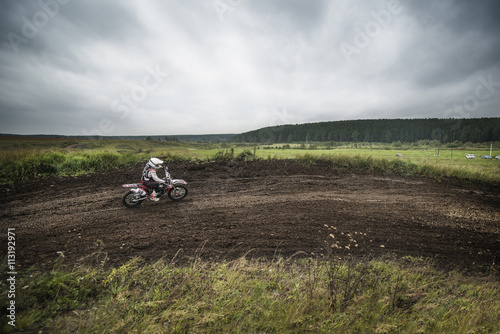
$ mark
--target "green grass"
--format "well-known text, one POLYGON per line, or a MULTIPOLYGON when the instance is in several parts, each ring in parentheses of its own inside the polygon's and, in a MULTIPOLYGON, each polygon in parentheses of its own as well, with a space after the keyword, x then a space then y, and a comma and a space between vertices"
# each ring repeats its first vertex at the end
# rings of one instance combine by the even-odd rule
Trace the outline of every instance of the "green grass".
MULTIPOLYGON (((500 181, 500 161, 496 159, 487 160, 480 157, 484 155, 489 155, 489 150, 479 148, 475 148, 445 149, 432 148, 428 147, 404 149, 395 149, 391 147, 380 146, 373 149, 367 148, 354 148, 348 147, 325 149, 308 150, 288 149, 281 149, 271 148, 263 146, 267 148, 258 151, 258 155, 265 157, 270 156, 280 159, 293 158, 304 154, 305 153, 316 156, 323 156, 327 155, 334 158, 344 159, 343 157, 348 156, 357 157, 353 159, 384 160, 392 161, 394 160, 403 161, 408 163, 444 171, 447 174, 452 174, 459 175, 470 174, 472 179, 479 176, 479 179, 500 181), (465 154, 472 153, 476 155, 477 159, 466 159, 465 154), (396 157, 398 153, 403 154, 405 157, 396 157)), ((500 155, 500 151, 492 151, 492 156, 500 155)))
MULTIPOLYGON (((119 267, 105 269, 101 266, 69 268, 58 263, 51 271, 33 269, 18 278, 16 299, 17 311, 16 330, 67 333, 75 332, 92 333, 146 332, 151 333, 239 333, 306 333, 311 332, 334 333, 452 333, 497 333, 500 329, 500 283, 493 277, 468 277, 456 272, 439 272, 427 260, 411 258, 397 261, 381 260, 358 262, 348 255, 341 259, 332 256, 329 260, 312 258, 299 260, 278 258, 272 261, 240 259, 228 262, 206 262, 196 259, 183 266, 176 266, 166 259, 145 265, 138 257, 119 267)), ((3 316, 1 327, 3 333, 12 330, 3 316)), ((5 296, 6 285, 2 282, 0 293, 5 296)))
POLYGON ((451 167, 437 164, 427 163, 421 164, 401 159, 384 158, 368 156, 342 154, 316 155, 308 152, 301 155, 297 155, 296 159, 307 166, 318 164, 327 165, 333 169, 344 170, 355 170, 361 172, 368 172, 402 176, 415 176, 428 177, 440 180, 452 180, 478 184, 500 185, 500 180, 499 175, 485 170, 475 169, 471 169, 464 167, 451 167))
MULTIPOLYGON (((420 146, 413 145, 398 147, 400 144, 347 144, 340 146, 313 144, 300 144, 249 145, 193 143, 128 140, 78 140, 26 138, 0 138, 0 183, 54 175, 75 175, 120 168, 146 162, 152 156, 163 158, 168 162, 183 160, 196 162, 203 161, 226 161, 234 159, 248 160, 263 159, 299 159, 312 161, 314 156, 321 161, 330 160, 335 168, 352 168, 403 175, 420 175, 438 178, 453 178, 472 182, 500 184, 500 161, 495 159, 489 160, 480 159, 482 155, 489 154, 489 150, 472 144, 468 147, 448 148, 436 148, 424 143, 420 146), (474 153, 478 158, 473 160, 465 159, 466 153, 474 153), (405 157, 395 157, 399 152, 405 157), (301 146, 308 149, 297 149, 301 146)), ((492 152, 493 156, 500 154, 497 150, 492 152)))
POLYGON ((33 139, 27 140, 12 140, 0 141, 0 182, 11 182, 15 180, 23 180, 41 177, 59 175, 76 175, 122 168, 145 162, 152 156, 159 156, 167 162, 185 160, 185 156, 177 153, 177 143, 134 141, 103 140, 71 141, 54 139, 37 141, 33 139), (83 145, 75 149, 66 147, 73 144, 83 145))
MULTIPOLYGON (((60 175, 76 175, 122 168, 144 162, 149 159, 149 155, 128 153, 122 154, 104 151, 70 152, 47 152, 40 151, 36 152, 19 152, 0 153, 0 181, 22 180, 40 177, 60 175)), ((167 162, 172 161, 183 160, 183 157, 166 152, 161 155, 167 162)))

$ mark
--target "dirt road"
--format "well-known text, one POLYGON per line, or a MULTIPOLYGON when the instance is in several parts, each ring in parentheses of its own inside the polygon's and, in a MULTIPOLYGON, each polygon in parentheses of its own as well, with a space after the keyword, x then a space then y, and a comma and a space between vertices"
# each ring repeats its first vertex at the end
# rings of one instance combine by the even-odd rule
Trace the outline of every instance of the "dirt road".
POLYGON ((334 171, 325 166, 304 166, 294 161, 242 162, 197 164, 177 163, 169 165, 173 177, 185 179, 189 184, 189 196, 183 201, 146 202, 136 209, 127 209, 121 205, 121 197, 125 191, 120 184, 137 182, 143 166, 117 171, 67 178, 52 178, 0 187, 1 258, 6 258, 6 228, 15 226, 17 263, 24 268, 33 265, 51 265, 63 251, 66 263, 85 263, 105 260, 107 264, 118 265, 138 255, 149 262, 164 257, 181 261, 196 254, 208 259, 232 259, 244 255, 258 257, 290 256, 297 252, 313 253, 317 256, 328 253, 327 248, 339 254, 347 252, 368 256, 391 255, 435 258, 438 264, 451 268, 459 267, 480 271, 492 266, 497 270, 500 262, 500 194, 498 190, 438 182, 434 180, 334 171), (341 248, 330 248, 335 243, 341 248))

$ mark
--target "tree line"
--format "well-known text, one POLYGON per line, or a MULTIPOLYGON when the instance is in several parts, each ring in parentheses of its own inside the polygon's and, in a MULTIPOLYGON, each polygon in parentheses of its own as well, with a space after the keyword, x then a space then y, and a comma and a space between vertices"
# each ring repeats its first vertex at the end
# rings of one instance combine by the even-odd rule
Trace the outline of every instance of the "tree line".
POLYGON ((261 143, 281 143, 325 141, 346 142, 379 142, 384 143, 399 142, 416 142, 420 140, 436 140, 442 143, 461 142, 470 142, 474 143, 500 141, 500 118, 473 118, 469 119, 393 119, 337 121, 275 126, 260 129, 233 136, 229 141, 236 142, 261 143))

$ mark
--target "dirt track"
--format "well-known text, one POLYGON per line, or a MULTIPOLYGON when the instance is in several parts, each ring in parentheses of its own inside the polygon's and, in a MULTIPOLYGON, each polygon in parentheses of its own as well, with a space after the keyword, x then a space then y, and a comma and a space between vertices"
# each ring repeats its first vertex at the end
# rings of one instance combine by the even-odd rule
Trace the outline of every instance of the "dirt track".
POLYGON ((299 251, 318 254, 325 253, 325 242, 341 241, 344 247, 347 233, 352 235, 351 251, 357 254, 370 256, 389 255, 434 257, 438 264, 452 268, 457 266, 482 272, 494 262, 497 271, 500 260, 500 191, 443 183, 428 179, 336 172, 324 166, 305 167, 293 161, 243 162, 200 164, 170 164, 173 177, 185 179, 189 184, 189 196, 181 202, 166 201, 146 202, 136 209, 126 209, 121 205, 122 183, 138 182, 142 167, 71 178, 54 178, 1 187, 0 192, 1 258, 6 258, 6 227, 15 227, 17 264, 25 267, 36 264, 52 264, 61 250, 67 263, 82 263, 100 260, 107 254, 107 263, 116 265, 138 256, 150 261, 163 257, 182 261, 198 252, 203 258, 232 259, 247 254, 254 257, 290 256, 299 251), (332 232, 336 239, 329 237, 332 232), (325 225, 337 228, 328 229, 325 225))

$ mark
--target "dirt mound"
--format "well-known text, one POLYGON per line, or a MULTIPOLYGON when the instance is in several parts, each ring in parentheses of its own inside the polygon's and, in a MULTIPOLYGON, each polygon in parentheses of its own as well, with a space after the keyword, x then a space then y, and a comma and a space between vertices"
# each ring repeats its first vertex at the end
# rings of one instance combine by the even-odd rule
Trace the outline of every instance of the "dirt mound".
MULTIPOLYGON (((177 163, 169 165, 172 176, 187 180, 190 192, 186 199, 178 203, 170 201, 146 202, 135 210, 122 207, 120 200, 125 191, 120 184, 137 182, 143 165, 124 170, 67 178, 51 178, 20 183, 0 188, 0 222, 5 232, 8 227, 16 227, 16 262, 24 267, 43 264, 51 265, 62 251, 69 263, 86 263, 106 254, 108 264, 118 265, 138 256, 150 261, 164 257, 181 261, 196 254, 208 259, 232 259, 245 255, 259 257, 291 256, 297 252, 324 254, 330 249, 339 254, 350 252, 364 256, 392 255, 434 258, 441 265, 479 270, 497 269, 500 256, 500 194, 498 190, 446 184, 427 179, 337 172, 323 165, 305 166, 291 159, 268 162, 242 162, 197 164, 177 163), (340 240, 338 249, 329 247, 340 240)), ((1 233, 1 245, 6 245, 6 233, 1 233)), ((0 256, 5 257, 7 247, 1 247, 0 256)))

